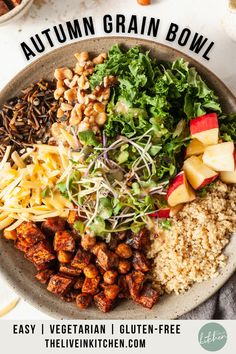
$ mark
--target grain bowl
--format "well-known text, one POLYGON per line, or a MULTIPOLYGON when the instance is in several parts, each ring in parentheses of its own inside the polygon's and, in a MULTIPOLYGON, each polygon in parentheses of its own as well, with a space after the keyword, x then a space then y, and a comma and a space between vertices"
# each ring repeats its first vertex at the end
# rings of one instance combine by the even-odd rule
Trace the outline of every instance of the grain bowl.
POLYGON ((235 217, 234 190, 233 127, 236 108, 235 98, 219 80, 204 67, 182 53, 159 44, 130 38, 99 38, 73 44, 57 50, 39 59, 20 73, 2 92, 0 101, 2 109, 1 136, 1 170, 0 195, 2 212, 0 223, 4 238, 0 238, 1 248, 1 270, 15 289, 35 305, 56 317, 89 319, 96 318, 118 319, 175 318, 195 307, 216 291, 235 270, 235 237, 231 235, 234 230, 235 217), (24 123, 22 112, 27 107, 28 121, 24 123), (27 140, 21 133, 25 128, 28 132, 27 140), (154 56, 163 62, 161 66, 155 61, 154 56), (207 130, 199 129, 207 123, 207 130), (32 70, 35 78, 32 84, 32 70), (52 100, 51 89, 55 94, 52 100), (151 49, 150 55, 145 51, 151 49), (63 305, 62 300, 69 304, 63 305))

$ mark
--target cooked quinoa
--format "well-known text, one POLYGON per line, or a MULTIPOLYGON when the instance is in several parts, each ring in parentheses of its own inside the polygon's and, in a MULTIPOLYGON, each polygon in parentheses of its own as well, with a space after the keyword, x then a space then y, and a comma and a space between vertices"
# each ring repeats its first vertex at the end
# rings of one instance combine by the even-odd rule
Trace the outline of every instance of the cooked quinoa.
POLYGON ((174 292, 177 294, 181 293, 189 289, 193 283, 203 281, 218 275, 220 269, 226 265, 227 257, 223 253, 224 248, 229 242, 230 236, 236 227, 236 186, 230 186, 218 181, 209 191, 205 198, 198 198, 194 201, 185 205, 178 215, 173 218, 171 230, 158 229, 158 235, 152 237, 152 245, 148 256, 153 259, 153 282, 155 287, 162 293, 169 293, 174 292))

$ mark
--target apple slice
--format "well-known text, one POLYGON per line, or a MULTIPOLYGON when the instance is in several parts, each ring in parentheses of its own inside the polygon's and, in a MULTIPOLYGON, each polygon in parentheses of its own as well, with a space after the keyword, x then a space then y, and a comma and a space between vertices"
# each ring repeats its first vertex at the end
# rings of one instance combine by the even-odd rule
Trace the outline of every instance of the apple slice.
POLYGON ((173 217, 179 213, 179 211, 181 211, 184 205, 185 204, 179 204, 174 207, 171 207, 170 210, 170 217, 173 217))
POLYGON ((220 178, 222 182, 227 183, 236 183, 236 168, 235 170, 230 172, 226 171, 224 171, 220 172, 220 178))
POLYGON ((218 118, 216 113, 211 113, 192 119, 190 122, 190 131, 192 138, 196 138, 197 139, 203 144, 207 146, 210 145, 218 144, 219 132, 218 118))
POLYGON ((169 187, 167 191, 167 201, 169 205, 169 206, 173 207, 179 204, 189 202, 195 199, 195 194, 191 187, 189 185, 186 178, 185 173, 186 172, 182 171, 171 181, 169 187))
POLYGON ((202 188, 208 184, 212 182, 218 177, 218 173, 214 171, 205 165, 201 160, 201 159, 196 156, 193 156, 189 158, 184 162, 184 166, 183 168, 186 174, 188 180, 191 185, 194 189, 198 189, 202 188))
POLYGON ((189 157, 195 155, 199 155, 204 153, 205 149, 206 146, 203 143, 196 139, 193 139, 188 146, 186 150, 186 157, 189 157))
POLYGON ((234 143, 232 142, 225 142, 223 143, 222 143, 206 147, 205 151, 202 158, 204 163, 215 171, 229 171, 233 172, 235 169, 235 150, 234 143))

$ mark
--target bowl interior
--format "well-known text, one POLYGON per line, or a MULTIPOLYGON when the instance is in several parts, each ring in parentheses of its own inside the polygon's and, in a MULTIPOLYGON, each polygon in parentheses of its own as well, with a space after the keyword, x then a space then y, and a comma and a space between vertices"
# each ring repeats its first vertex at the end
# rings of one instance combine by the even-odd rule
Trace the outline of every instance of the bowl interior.
MULTIPOLYGON (((36 307, 57 318, 62 319, 150 319, 158 318, 161 319, 172 319, 178 317, 192 309, 204 301, 223 285, 228 278, 232 275, 236 268, 236 238, 234 234, 226 250, 229 259, 226 267, 217 278, 198 284, 194 285, 192 289, 183 295, 175 296, 176 295, 163 296, 151 311, 143 308, 130 301, 125 301, 118 306, 115 310, 105 315, 92 307, 84 312, 76 308, 75 304, 66 304, 53 295, 46 291, 45 286, 39 284, 34 277, 36 273, 33 265, 23 258, 23 254, 14 248, 12 243, 0 237, 0 269, 12 287, 24 298, 36 307)), ((20 93, 20 90, 37 81, 43 78, 52 80, 54 69, 63 66, 69 66, 73 67, 75 62, 74 53, 82 51, 88 51, 95 55, 108 50, 114 43, 119 43, 127 47, 136 45, 140 45, 146 50, 150 50, 152 56, 156 56, 159 60, 172 61, 180 57, 190 62, 190 64, 196 67, 198 71, 219 96, 222 105, 225 112, 229 112, 236 111, 236 100, 234 96, 218 78, 203 66, 188 56, 172 48, 150 41, 131 38, 113 37, 99 38, 81 41, 66 46, 51 52, 34 62, 16 76, 3 90, 0 95, 0 106, 10 98, 20 93)))

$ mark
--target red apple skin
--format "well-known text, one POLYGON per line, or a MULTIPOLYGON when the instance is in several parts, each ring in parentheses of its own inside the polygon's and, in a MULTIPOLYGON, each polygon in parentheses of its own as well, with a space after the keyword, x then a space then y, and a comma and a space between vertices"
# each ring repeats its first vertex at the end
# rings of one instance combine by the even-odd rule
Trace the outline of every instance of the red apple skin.
POLYGON ((194 118, 191 120, 190 121, 190 131, 191 135, 212 129, 219 128, 218 122, 218 118, 216 113, 211 113, 198 117, 194 118))
POLYGON ((208 178, 205 179, 201 185, 197 188, 198 190, 213 182, 214 180, 218 178, 218 173, 216 176, 208 178))
POLYGON ((167 191, 167 196, 166 194, 167 201, 169 197, 176 188, 184 183, 184 173, 183 171, 181 172, 170 182, 169 187, 167 191))
POLYGON ((149 214, 150 217, 161 218, 169 218, 170 216, 170 208, 163 208, 161 209, 160 209, 153 213, 149 214))

